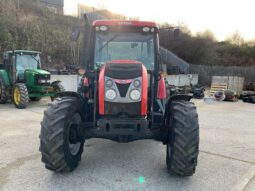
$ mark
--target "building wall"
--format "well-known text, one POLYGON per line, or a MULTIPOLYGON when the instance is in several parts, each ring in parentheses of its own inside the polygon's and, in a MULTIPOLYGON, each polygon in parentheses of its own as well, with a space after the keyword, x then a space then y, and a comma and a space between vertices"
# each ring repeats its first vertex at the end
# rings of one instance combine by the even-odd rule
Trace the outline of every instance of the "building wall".
POLYGON ((57 14, 63 14, 64 12, 64 0, 40 0, 40 2, 46 6, 46 8, 47 6, 49 10, 57 14))
POLYGON ((95 10, 95 8, 80 4, 78 4, 78 16, 79 18, 83 18, 84 13, 88 13, 96 11, 95 10))
POLYGON ((61 85, 63 85, 66 91, 72 91, 76 92, 81 78, 77 75, 51 75, 51 82, 56 81, 61 81, 61 85))
POLYGON ((64 0, 40 0, 40 2, 53 5, 59 6, 63 7, 64 5, 64 0))

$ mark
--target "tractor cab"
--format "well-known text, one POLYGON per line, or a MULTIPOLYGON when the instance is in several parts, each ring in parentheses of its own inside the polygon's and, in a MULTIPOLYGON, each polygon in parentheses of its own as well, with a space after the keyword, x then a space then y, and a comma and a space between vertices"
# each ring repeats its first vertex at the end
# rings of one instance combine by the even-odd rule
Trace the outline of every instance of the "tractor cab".
MULTIPOLYGON (((78 92, 63 92, 58 99, 51 104, 44 113, 44 117, 41 124, 40 147, 42 158, 46 168, 58 172, 71 171, 77 167, 82 155, 85 141, 92 138, 101 138, 124 143, 144 139, 153 139, 161 142, 166 145, 166 161, 168 170, 172 173, 182 176, 191 176, 195 171, 197 163, 199 136, 199 129, 197 113, 194 104, 190 102, 191 97, 187 95, 179 95, 171 96, 165 103, 166 93, 164 78, 161 73, 161 58, 159 51, 158 28, 154 22, 105 20, 97 20, 91 25, 86 22, 83 56, 84 60, 79 71, 83 79, 78 92)), ((89 18, 85 16, 85 20, 89 22, 89 18)))
POLYGON ((41 68, 41 53, 36 51, 31 51, 18 50, 14 51, 8 51, 4 52, 4 67, 13 74, 10 77, 13 82, 23 82, 25 79, 25 71, 28 70, 37 70, 41 68))
POLYGON ((94 40, 95 40, 94 51, 94 68, 98 68, 107 62, 114 60, 134 60, 143 63, 147 70, 154 70, 157 45, 157 30, 156 26, 151 23, 139 23, 140 26, 134 26, 134 22, 122 22, 118 21, 114 22, 112 21, 96 22, 94 24, 95 35, 94 40))
MULTIPOLYGON (((158 29, 155 23, 151 22, 129 21, 95 21, 92 26, 91 31, 89 60, 85 67, 88 72, 98 73, 98 93, 99 97, 98 104, 94 107, 96 115, 91 118, 95 121, 100 118, 99 122, 105 125, 108 123, 104 120, 108 117, 116 118, 116 123, 121 123, 118 118, 122 116, 140 119, 133 122, 129 120, 130 125, 135 127, 139 126, 147 125, 149 119, 154 121, 154 125, 162 121, 164 111, 162 99, 166 99, 164 78, 160 74, 160 64, 158 33, 158 29)), ((94 97, 93 92, 90 92, 90 98, 94 97)))
POLYGON ((5 104, 10 97, 17 108, 21 109, 25 108, 28 104, 29 100, 34 101, 39 101, 42 97, 49 96, 53 99, 56 95, 56 93, 64 91, 63 87, 60 83, 60 81, 56 81, 51 83, 50 79, 51 77, 49 72, 41 69, 41 53, 37 51, 21 50, 16 50, 12 51, 8 51, 4 52, 3 58, 4 62, 0 70, 0 104, 5 104))
POLYGON ((23 80, 24 78, 24 74, 25 70, 29 70, 28 69, 32 70, 36 70, 41 68, 41 66, 40 53, 33 52, 28 54, 26 53, 20 53, 16 54, 16 69, 17 73, 16 75, 19 80, 23 80))

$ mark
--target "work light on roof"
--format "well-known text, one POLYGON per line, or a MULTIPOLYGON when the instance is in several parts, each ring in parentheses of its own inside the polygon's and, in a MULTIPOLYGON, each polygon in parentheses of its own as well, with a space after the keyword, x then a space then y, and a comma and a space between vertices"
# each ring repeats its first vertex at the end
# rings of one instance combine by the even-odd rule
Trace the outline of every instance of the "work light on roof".
POLYGON ((106 26, 100 26, 100 30, 103 31, 107 31, 108 29, 108 27, 106 26))
POLYGON ((150 30, 150 28, 148 27, 144 27, 143 30, 145 32, 149 32, 150 30))

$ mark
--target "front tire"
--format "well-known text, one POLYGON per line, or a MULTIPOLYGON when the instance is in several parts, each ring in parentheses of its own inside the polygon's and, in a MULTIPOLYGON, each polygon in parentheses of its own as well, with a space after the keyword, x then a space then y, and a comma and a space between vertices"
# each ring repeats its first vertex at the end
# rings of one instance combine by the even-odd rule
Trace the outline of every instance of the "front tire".
POLYGON ((15 84, 13 88, 12 95, 13 102, 16 108, 21 109, 22 109, 26 108, 29 102, 28 90, 27 89, 26 85, 21 83, 16 83, 18 84, 15 84))
POLYGON ((198 115, 195 107, 193 103, 186 101, 172 101, 168 118, 168 122, 169 134, 167 146, 166 161, 169 172, 181 176, 190 176, 194 174, 196 169, 199 150, 199 132, 198 115))
POLYGON ((57 98, 54 102, 50 103, 48 108, 44 113, 43 121, 41 122, 40 145, 40 151, 42 155, 42 161, 47 169, 58 172, 68 172, 73 170, 77 167, 82 155, 84 142, 81 131, 78 132, 79 128, 79 124, 81 121, 80 109, 80 105, 77 98, 69 97, 64 97, 60 98, 57 98))

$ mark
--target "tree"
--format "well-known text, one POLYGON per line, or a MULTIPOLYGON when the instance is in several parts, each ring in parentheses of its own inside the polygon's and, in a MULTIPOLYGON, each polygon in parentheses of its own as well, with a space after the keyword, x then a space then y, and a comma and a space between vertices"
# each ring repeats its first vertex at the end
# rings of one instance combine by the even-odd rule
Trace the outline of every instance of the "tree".
POLYGON ((207 29, 206 30, 202 32, 198 32, 196 36, 201 38, 206 39, 213 42, 216 42, 217 40, 214 34, 211 30, 207 29))
POLYGON ((235 31, 232 35, 229 36, 226 40, 232 44, 240 46, 244 44, 244 42, 245 42, 243 37, 241 35, 239 31, 235 31))

